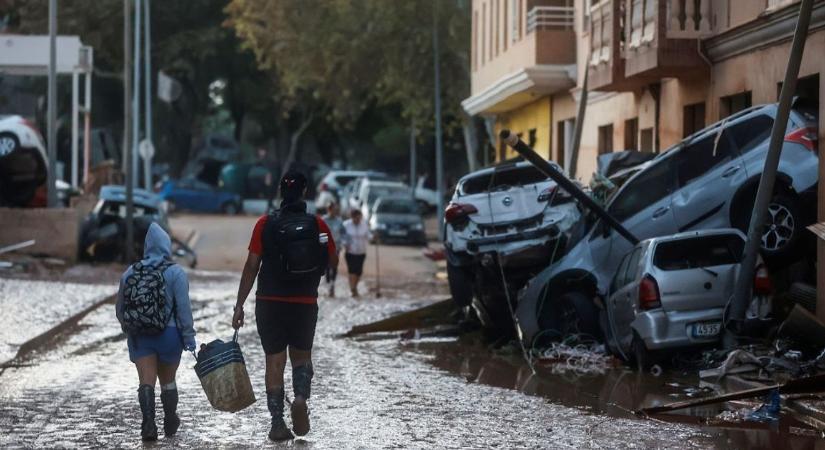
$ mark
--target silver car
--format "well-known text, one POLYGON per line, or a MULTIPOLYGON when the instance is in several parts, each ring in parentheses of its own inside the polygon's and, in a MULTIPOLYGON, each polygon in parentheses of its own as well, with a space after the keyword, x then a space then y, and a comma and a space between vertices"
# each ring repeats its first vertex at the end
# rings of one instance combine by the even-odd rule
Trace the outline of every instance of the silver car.
MULTIPOLYGON (((664 349, 681 348, 717 342, 721 333, 724 310, 733 293, 746 237, 741 231, 733 229, 718 229, 682 233, 670 236, 645 240, 623 257, 609 287, 609 294, 605 307, 605 329, 606 343, 611 351, 646 368, 662 359, 664 349)), ((769 312, 771 283, 766 270, 760 265, 754 285, 754 301, 749 310, 749 317, 764 319, 769 312)))

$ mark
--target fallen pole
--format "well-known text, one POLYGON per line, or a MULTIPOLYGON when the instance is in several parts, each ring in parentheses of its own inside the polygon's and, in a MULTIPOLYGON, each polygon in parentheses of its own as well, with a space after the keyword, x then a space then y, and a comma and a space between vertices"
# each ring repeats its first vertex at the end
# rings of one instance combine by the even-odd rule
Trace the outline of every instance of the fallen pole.
POLYGON ((780 394, 796 394, 821 392, 825 391, 825 375, 818 375, 814 376, 791 380, 783 384, 778 384, 720 395, 716 396, 675 402, 664 405, 640 409, 634 413, 641 415, 646 416, 687 408, 721 403, 729 401, 751 398, 766 394, 775 389, 778 389, 780 394))
POLYGON ((442 324, 450 323, 450 314, 455 311, 455 306, 452 299, 446 299, 426 306, 402 313, 380 320, 367 324, 354 326, 343 336, 350 337, 362 334, 382 332, 403 331, 413 328, 422 328, 442 324))
POLYGON ((35 244, 36 240, 30 240, 24 241, 19 243, 10 245, 0 248, 0 254, 2 254, 10 252, 31 246, 35 244))
POLYGON ((635 246, 639 243, 639 239, 625 228, 604 209, 563 174, 557 170, 546 160, 539 155, 522 141, 518 136, 512 133, 507 129, 503 129, 500 134, 500 138, 540 171, 552 179, 563 189, 580 202, 588 209, 592 211, 596 214, 607 224, 635 246))

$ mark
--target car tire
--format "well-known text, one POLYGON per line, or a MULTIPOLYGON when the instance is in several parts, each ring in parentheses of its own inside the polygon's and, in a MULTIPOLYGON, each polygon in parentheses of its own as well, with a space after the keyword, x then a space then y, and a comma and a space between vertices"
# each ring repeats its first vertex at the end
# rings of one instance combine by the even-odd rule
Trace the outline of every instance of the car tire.
POLYGON ((447 274, 450 293, 454 302, 457 306, 462 308, 471 305, 473 296, 473 281, 469 270, 462 267, 447 263, 447 274))
MULTIPOLYGON (((787 193, 779 193, 774 195, 769 205, 768 215, 760 246, 760 252, 767 261, 775 265, 789 263, 799 256, 798 248, 801 240, 801 236, 804 222, 797 197, 787 193)), ((748 208, 739 206, 734 226, 747 234, 753 204, 748 208)))
POLYGON ((19 139, 15 135, 11 133, 6 132, 4 133, 0 133, 0 157, 5 156, 15 151, 20 148, 19 139))
POLYGON ((227 202, 223 204, 222 208, 221 208, 224 214, 232 216, 237 215, 239 211, 237 205, 233 202, 227 202))
POLYGON ((572 291, 564 294, 559 298, 560 312, 562 320, 561 326, 563 330, 566 330, 566 334, 574 333, 583 334, 591 336, 597 340, 602 341, 602 336, 601 327, 599 321, 600 314, 599 309, 594 303, 590 296, 578 291, 572 291))
POLYGON ((639 335, 634 330, 631 346, 631 351, 634 365, 639 371, 646 372, 650 370, 655 365, 659 364, 661 361, 661 356, 658 352, 649 350, 639 335))

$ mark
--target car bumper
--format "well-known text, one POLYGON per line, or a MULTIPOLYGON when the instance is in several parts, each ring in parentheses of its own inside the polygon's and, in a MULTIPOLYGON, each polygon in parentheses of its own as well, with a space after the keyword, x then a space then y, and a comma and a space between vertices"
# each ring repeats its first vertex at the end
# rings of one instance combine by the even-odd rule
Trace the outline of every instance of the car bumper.
POLYGON ((644 342, 647 348, 653 350, 700 345, 718 341, 720 335, 709 337, 694 337, 692 333, 692 326, 697 323, 706 322, 721 322, 723 314, 723 308, 715 308, 693 311, 666 311, 660 310, 644 312, 636 316, 632 324, 633 328, 644 342))
POLYGON ((424 242, 426 239, 425 234, 423 230, 406 230, 395 232, 391 232, 387 230, 373 230, 372 233, 376 237, 382 242, 391 242, 395 241, 408 242, 424 242))

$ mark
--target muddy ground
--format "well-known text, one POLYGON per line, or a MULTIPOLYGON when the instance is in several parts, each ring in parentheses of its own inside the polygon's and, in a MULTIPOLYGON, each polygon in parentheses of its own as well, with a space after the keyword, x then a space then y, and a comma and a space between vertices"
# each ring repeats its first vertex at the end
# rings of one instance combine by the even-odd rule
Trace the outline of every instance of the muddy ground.
MULTIPOLYGON (((340 337, 349 327, 444 298, 447 286, 434 276, 435 268, 416 247, 381 247, 382 298, 367 294, 361 299, 321 297, 319 322, 314 353, 316 375, 311 402, 313 429, 307 439, 284 445, 323 448, 788 448, 820 448, 824 443, 798 423, 783 422, 778 427, 758 429, 722 428, 639 419, 630 412, 640 406, 686 398, 688 394, 701 394, 697 377, 673 372, 657 378, 618 367, 596 374, 583 375, 539 365, 535 376, 514 348, 492 349, 479 332, 457 337, 404 340, 393 334, 372 338, 349 339, 340 337)), ((139 412, 136 399, 137 377, 127 355, 125 339, 116 323, 112 304, 107 303, 0 373, 0 447, 138 447, 139 412)), ((211 410, 193 371, 194 359, 185 354, 178 377, 183 425, 177 437, 161 439, 157 447, 246 447, 275 445, 266 441, 268 424, 263 385, 263 354, 253 325, 246 325, 239 333, 258 400, 253 406, 235 415, 211 410)), ((196 246, 204 269, 192 273, 192 294, 199 342, 231 338, 230 320, 238 279, 232 268, 241 266, 254 217, 184 216, 174 221, 198 226, 201 236, 196 246)), ((99 271, 98 282, 118 267, 72 269, 74 274, 99 271)), ((375 259, 367 259, 367 285, 375 289, 375 259)), ((247 302, 247 323, 254 324, 254 301, 247 302)), ((691 411, 697 415, 715 416, 718 409, 691 411)), ((338 293, 346 292, 343 279, 339 279, 338 293)), ((62 271, 56 270, 46 276, 60 278, 62 271)))

